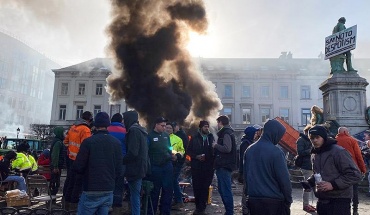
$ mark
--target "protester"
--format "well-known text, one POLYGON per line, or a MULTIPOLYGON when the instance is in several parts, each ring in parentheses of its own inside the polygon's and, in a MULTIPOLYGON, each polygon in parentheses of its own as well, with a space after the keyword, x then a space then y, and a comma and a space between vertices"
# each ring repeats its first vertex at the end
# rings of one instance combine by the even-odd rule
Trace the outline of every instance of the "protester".
POLYGON ((127 147, 127 155, 123 158, 123 162, 126 166, 125 176, 128 182, 130 192, 131 214, 134 215, 140 215, 140 195, 142 180, 146 175, 148 171, 149 163, 147 138, 147 134, 146 129, 139 125, 138 118, 138 113, 135 111, 126 111, 123 115, 125 127, 127 128, 127 133, 125 138, 125 142, 127 147))
POLYGON ((2 160, 0 160, 0 172, 2 180, 2 182, 15 182, 17 183, 17 187, 16 188, 22 191, 27 191, 27 187, 26 185, 25 178, 21 176, 15 175, 9 175, 10 171, 11 162, 17 158, 17 153, 13 151, 10 151, 6 153, 2 160))
MULTIPOLYGON (((300 133, 300 137, 298 139, 296 143, 297 145, 297 150, 298 156, 302 156, 302 163, 301 167, 300 167, 305 180, 306 180, 312 175, 312 171, 311 154, 312 145, 308 137, 308 132, 311 127, 311 125, 310 124, 305 127, 303 131, 305 133, 300 133)), ((313 196, 313 192, 312 189, 307 189, 303 188, 303 210, 309 213, 311 212, 315 212, 316 208, 313 206, 309 204, 310 196, 310 195, 313 196)))
POLYGON ((174 125, 171 123, 167 122, 166 125, 166 132, 169 134, 172 151, 172 155, 175 155, 175 158, 173 160, 173 180, 174 202, 171 208, 174 210, 178 210, 184 207, 185 206, 183 202, 181 189, 179 183, 179 179, 182 168, 184 163, 184 159, 185 151, 183 146, 183 142, 181 138, 174 134, 174 125))
MULTIPOLYGON (((126 149, 125 138, 126 130, 124 126, 123 125, 123 118, 121 114, 117 113, 113 115, 111 119, 111 123, 108 129, 109 134, 110 134, 115 137, 120 141, 123 156, 127 155, 126 154, 126 149)), ((122 209, 124 186, 125 181, 124 179, 125 165, 122 164, 122 172, 121 176, 118 177, 115 184, 115 188, 113 194, 113 210, 116 211, 121 211, 122 209)))
POLYGON ((150 161, 151 165, 151 173, 148 179, 153 182, 154 187, 151 193, 151 198, 153 206, 153 211, 149 203, 148 208, 148 214, 156 214, 157 209, 159 201, 159 197, 161 193, 160 206, 160 214, 169 215, 171 210, 171 205, 173 190, 173 166, 171 160, 175 158, 175 155, 172 156, 171 146, 170 141, 170 137, 165 131, 167 119, 160 117, 155 120, 155 125, 153 130, 148 134, 149 154, 150 161))
POLYGON ((199 129, 197 133, 191 137, 190 141, 188 146, 187 153, 191 158, 191 164, 192 184, 195 200, 196 209, 193 214, 196 215, 204 215, 207 203, 208 193, 209 186, 211 185, 214 173, 214 167, 213 169, 214 159, 214 153, 212 145, 214 141, 214 137, 209 131, 209 121, 202 120, 199 124, 199 129))
POLYGON ((79 152, 81 143, 83 142, 83 140, 91 136, 90 126, 93 120, 93 116, 91 112, 86 111, 82 114, 82 118, 78 119, 75 124, 71 126, 71 127, 67 133, 65 138, 63 142, 67 149, 68 158, 66 162, 67 164, 67 176, 65 181, 64 186, 63 194, 67 210, 76 210, 77 206, 81 192, 82 186, 82 181, 81 176, 72 171, 70 167, 72 166, 79 152))
MULTIPOLYGON (((37 161, 37 164, 40 166, 47 166, 48 170, 49 169, 50 163, 50 150, 48 149, 44 149, 37 161)), ((44 173, 43 176, 48 180, 52 179, 51 178, 51 177, 50 173, 44 173)))
POLYGON ((212 143, 215 153, 215 162, 214 167, 215 167, 218 185, 218 190, 221 196, 222 201, 226 210, 225 215, 233 215, 234 202, 231 187, 231 172, 236 169, 236 143, 234 134, 234 130, 230 127, 229 122, 229 118, 224 115, 217 117, 217 122, 219 130, 217 133, 218 137, 217 144, 216 142, 212 143))
POLYGON ((82 176, 83 191, 78 204, 78 214, 81 215, 93 214, 100 215, 107 215, 113 202, 113 194, 116 178, 121 175, 122 167, 122 151, 120 141, 108 133, 107 128, 110 124, 109 115, 105 112, 99 112, 95 117, 94 125, 96 129, 96 133, 92 136, 87 138, 81 143, 79 151, 71 169, 82 176))
MULTIPOLYGON (((357 140, 350 136, 350 134, 347 128, 345 127, 341 127, 339 128, 338 129, 338 133, 336 136, 337 144, 347 150, 350 154, 357 167, 358 167, 363 176, 366 172, 366 167, 362 156, 360 148, 358 144, 357 140)), ((353 194, 352 203, 353 211, 352 215, 358 215, 358 206, 359 202, 358 197, 358 184, 354 184, 353 187, 353 194)))
POLYGON ((51 158, 50 164, 51 172, 51 178, 49 186, 50 186, 51 194, 55 196, 58 192, 60 186, 60 182, 61 172, 64 167, 64 163, 65 159, 66 149, 63 143, 64 135, 64 129, 61 127, 55 127, 54 130, 54 137, 51 146, 51 152, 50 150, 51 158))
POLYGON ((286 163, 284 153, 276 146, 284 134, 285 130, 284 126, 274 119, 266 122, 264 126, 262 135, 257 142, 251 145, 246 151, 244 157, 244 177, 246 184, 245 192, 248 197, 248 206, 251 215, 286 215, 290 214, 290 206, 292 202, 292 189, 289 174, 286 163))
POLYGON ((183 142, 183 148, 185 149, 185 153, 186 151, 189 143, 189 139, 188 137, 184 130, 180 127, 178 123, 174 122, 172 122, 173 129, 173 133, 177 136, 181 138, 183 142))
POLYGON ((351 215, 350 206, 353 189, 353 185, 358 183, 361 179, 361 174, 348 152, 343 148, 336 144, 336 140, 329 138, 326 129, 322 126, 316 125, 309 130, 309 137, 313 146, 312 153, 313 171, 315 175, 313 175, 307 180, 311 187, 316 187, 314 191, 315 195, 318 199, 317 204, 317 213, 319 214, 338 215, 336 214, 351 215))
POLYGON ((28 174, 32 171, 32 165, 27 154, 28 151, 30 147, 28 144, 21 143, 17 148, 17 155, 16 159, 12 161, 12 169, 13 169, 18 172, 22 173, 22 175, 26 178, 28 174))

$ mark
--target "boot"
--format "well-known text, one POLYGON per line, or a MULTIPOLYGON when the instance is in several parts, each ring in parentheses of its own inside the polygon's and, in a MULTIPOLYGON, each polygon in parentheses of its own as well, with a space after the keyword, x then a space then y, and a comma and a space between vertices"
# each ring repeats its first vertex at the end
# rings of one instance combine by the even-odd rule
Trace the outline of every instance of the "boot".
POLYGON ((353 207, 353 211, 352 215, 359 215, 358 210, 358 208, 357 207, 353 207))

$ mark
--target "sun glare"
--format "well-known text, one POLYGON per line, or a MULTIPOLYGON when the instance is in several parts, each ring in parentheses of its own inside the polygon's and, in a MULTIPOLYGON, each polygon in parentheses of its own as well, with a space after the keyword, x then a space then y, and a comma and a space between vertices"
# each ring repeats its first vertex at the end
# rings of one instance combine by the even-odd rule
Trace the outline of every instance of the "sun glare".
POLYGON ((194 32, 190 32, 189 35, 189 42, 186 47, 189 52, 191 56, 196 57, 207 57, 211 56, 212 50, 211 43, 212 45, 211 38, 209 35, 200 35, 194 32))

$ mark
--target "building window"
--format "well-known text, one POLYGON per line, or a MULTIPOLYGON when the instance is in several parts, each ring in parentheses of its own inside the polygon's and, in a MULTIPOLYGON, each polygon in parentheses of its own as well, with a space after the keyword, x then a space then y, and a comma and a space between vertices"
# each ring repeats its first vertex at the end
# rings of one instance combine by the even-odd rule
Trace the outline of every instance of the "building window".
POLYGON ((289 97, 288 92, 288 86, 280 86, 280 98, 284 99, 288 99, 288 95, 289 97))
POLYGON ((310 96, 310 86, 301 86, 301 99, 308 99, 312 98, 310 96))
POLYGON ((243 108, 242 111, 242 123, 245 124, 251 124, 251 109, 249 108, 243 108))
POLYGON ((112 116, 116 113, 120 113, 121 111, 120 112, 121 105, 119 104, 113 104, 115 105, 110 105, 110 116, 112 116))
POLYGON ((225 97, 229 97, 229 98, 233 97, 233 90, 232 85, 225 85, 224 91, 224 95, 225 97))
POLYGON ((270 87, 268 86, 262 86, 261 89, 261 97, 265 98, 269 98, 270 96, 270 90, 269 92, 270 87))
POLYGON ((307 109, 302 109, 301 112, 301 122, 303 126, 304 124, 304 126, 310 123, 311 116, 311 112, 309 108, 305 108, 307 109))
POLYGON ((96 84, 96 95, 102 95, 103 89, 103 84, 96 84))
POLYGON ((265 123, 270 117, 270 108, 262 108, 260 109, 261 113, 261 119, 262 123, 265 123))
POLYGON ((242 97, 245 98, 250 98, 251 96, 251 87, 249 86, 242 86, 242 97))
POLYGON ((232 108, 228 107, 225 107, 223 110, 223 114, 229 117, 230 122, 231 122, 232 116, 232 108))
POLYGON ((285 108, 281 108, 280 111, 280 118, 286 122, 289 123, 289 109, 285 108))
POLYGON ((79 83, 78 94, 79 95, 85 95, 85 84, 83 83, 79 83))
POLYGON ((81 105, 77 105, 76 110, 76 119, 82 118, 83 110, 83 106, 81 105))
POLYGON ((60 105, 59 110, 59 120, 66 120, 66 105, 60 105))
POLYGON ((68 95, 68 83, 62 83, 61 86, 61 95, 68 95))
POLYGON ((101 105, 94 105, 94 115, 95 117, 97 113, 101 112, 101 105))

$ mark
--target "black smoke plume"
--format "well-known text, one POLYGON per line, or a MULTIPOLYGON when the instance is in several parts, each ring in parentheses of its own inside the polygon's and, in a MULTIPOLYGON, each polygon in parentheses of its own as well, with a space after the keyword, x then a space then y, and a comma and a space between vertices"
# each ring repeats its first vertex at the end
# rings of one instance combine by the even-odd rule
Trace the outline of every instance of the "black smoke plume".
POLYGON ((189 54, 185 47, 188 37, 189 30, 195 31, 199 33, 205 33, 207 26, 206 12, 202 0, 112 0, 112 8, 113 20, 108 29, 109 34, 111 38, 110 49, 116 61, 116 72, 108 77, 108 91, 113 102, 123 98, 128 105, 138 111, 142 117, 150 125, 156 117, 163 116, 170 120, 182 124, 187 123, 192 124, 202 119, 214 120, 222 106, 220 100, 214 90, 214 85, 209 81, 205 80, 202 74, 193 65, 189 54))

